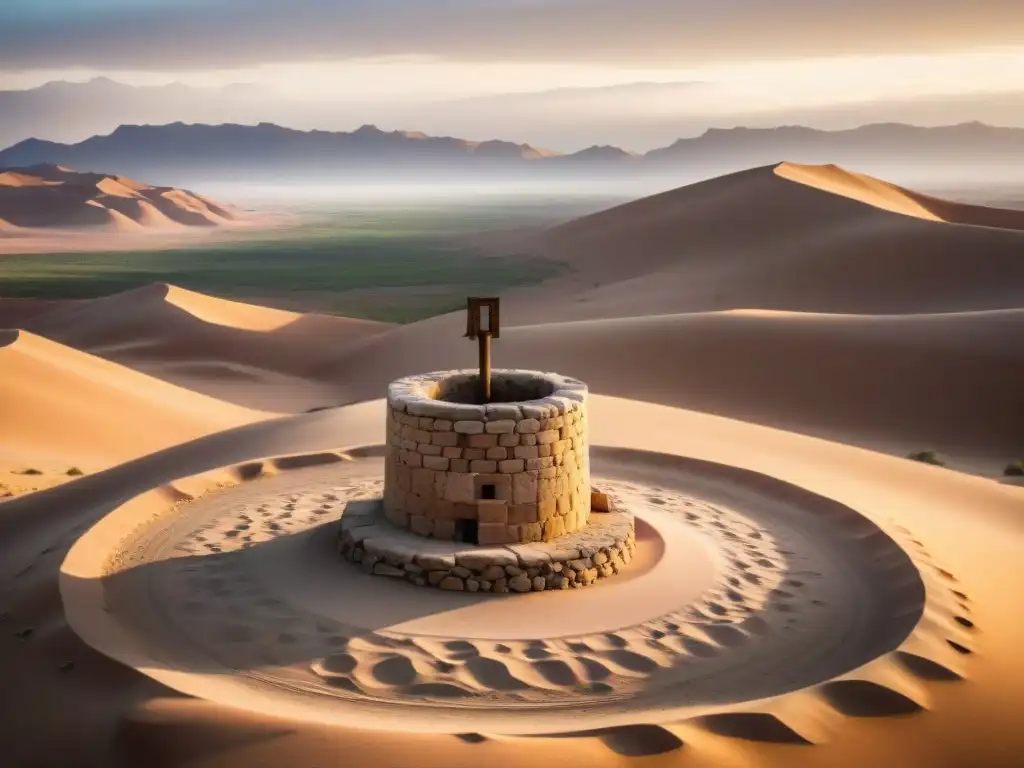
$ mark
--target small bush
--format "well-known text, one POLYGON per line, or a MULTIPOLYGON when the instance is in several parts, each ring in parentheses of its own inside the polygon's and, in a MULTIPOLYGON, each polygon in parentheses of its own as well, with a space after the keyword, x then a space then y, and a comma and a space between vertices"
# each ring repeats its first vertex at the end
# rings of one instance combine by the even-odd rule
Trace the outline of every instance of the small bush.
POLYGON ((907 458, 916 461, 937 466, 944 466, 944 462, 939 458, 935 451, 927 450, 908 454, 907 458))
POLYGON ((1020 461, 1012 462, 1004 468, 1004 475, 1016 477, 1024 476, 1024 460, 1018 460, 1020 461))
POLYGON ((71 467, 66 471, 66 475, 71 476, 81 476, 85 474, 80 468, 76 467, 71 467))
POLYGON ((24 475, 38 476, 44 474, 41 470, 34 468, 29 468, 21 471, 19 474, 24 475))

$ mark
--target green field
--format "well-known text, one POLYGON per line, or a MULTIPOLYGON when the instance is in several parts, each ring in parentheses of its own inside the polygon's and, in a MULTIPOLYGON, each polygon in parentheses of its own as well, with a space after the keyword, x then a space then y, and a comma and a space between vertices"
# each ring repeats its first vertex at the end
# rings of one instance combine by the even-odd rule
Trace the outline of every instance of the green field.
MULTIPOLYGON (((507 288, 539 283, 565 270, 564 264, 525 254, 483 254, 466 238, 487 230, 512 230, 551 222, 554 212, 550 205, 481 207, 349 208, 342 210, 308 209, 295 227, 251 233, 233 241, 169 250, 89 252, 0 256, 0 297, 63 299, 98 297, 153 283, 166 282, 189 289, 283 308, 339 314, 396 322, 407 322, 462 307, 467 295, 495 293, 507 288)), ((561 218, 570 218, 575 211, 563 210, 561 218)))

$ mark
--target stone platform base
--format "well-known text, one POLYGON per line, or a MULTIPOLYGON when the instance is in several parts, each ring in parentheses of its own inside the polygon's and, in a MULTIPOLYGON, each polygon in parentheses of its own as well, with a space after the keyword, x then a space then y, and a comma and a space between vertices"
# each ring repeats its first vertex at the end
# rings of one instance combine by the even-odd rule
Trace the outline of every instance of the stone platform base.
POLYGON ((434 586, 445 590, 504 593, 579 588, 618 573, 631 562, 635 549, 634 515, 622 510, 592 515, 586 527, 552 541, 489 547, 428 539, 394 526, 385 519, 382 500, 348 502, 342 516, 338 545, 340 554, 370 574, 404 579, 421 586, 434 586))

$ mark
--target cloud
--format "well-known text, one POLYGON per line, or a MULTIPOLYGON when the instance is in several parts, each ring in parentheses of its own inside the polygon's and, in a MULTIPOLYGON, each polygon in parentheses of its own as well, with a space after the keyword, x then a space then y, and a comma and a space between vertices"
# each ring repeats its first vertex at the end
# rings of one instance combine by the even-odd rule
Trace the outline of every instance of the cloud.
POLYGON ((173 0, 4 0, 0 5, 0 70, 79 67, 162 71, 244 67, 265 63, 389 56, 428 55, 461 60, 518 61, 579 61, 671 65, 706 61, 891 52, 932 51, 978 45, 1012 45, 1024 42, 1024 4, 1018 0, 776 0, 432 0, 173 0))

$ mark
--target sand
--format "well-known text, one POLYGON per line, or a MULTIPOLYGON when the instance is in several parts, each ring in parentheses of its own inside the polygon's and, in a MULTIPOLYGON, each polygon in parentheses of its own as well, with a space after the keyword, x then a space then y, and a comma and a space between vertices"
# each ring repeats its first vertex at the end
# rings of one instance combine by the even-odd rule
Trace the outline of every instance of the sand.
POLYGON ((27 331, 4 332, 0 402, 5 461, 89 465, 86 476, 0 504, 0 675, 0 703, 16 717, 0 728, 0 753, 10 765, 266 765, 532 766, 548 763, 725 766, 1014 765, 1024 750, 1018 719, 1024 705, 1024 626, 1014 609, 1024 528, 1024 488, 1000 481, 1001 464, 1021 458, 1022 320, 1013 226, 992 227, 1001 214, 946 208, 907 191, 836 169, 781 166, 715 180, 583 219, 549 233, 578 271, 574 277, 505 297, 499 364, 550 368, 589 381, 594 477, 638 517, 638 555, 630 571, 585 591, 492 597, 431 591, 365 574, 333 554, 333 537, 346 501, 380 494, 384 383, 405 373, 474 363, 460 314, 397 327, 281 312, 160 286, 70 305, 3 304, 0 312, 27 331), (898 240, 906 269, 932 260, 928 282, 898 278, 871 247, 898 240), (320 397, 345 406, 289 415, 261 403, 313 403, 320 397), (901 454, 932 447, 950 459, 953 470, 912 462, 901 454), (710 304, 694 279, 736 289, 710 304))
POLYGON ((216 227, 241 217, 239 212, 191 192, 165 187, 155 187, 122 177, 93 173, 81 173, 53 165, 39 165, 21 169, 12 169, 0 174, 0 219, 17 230, 18 240, 32 239, 42 231, 53 228, 74 229, 97 228, 120 232, 137 232, 144 229, 175 229, 183 227, 216 227))

